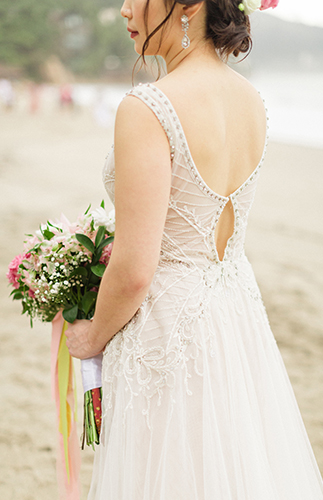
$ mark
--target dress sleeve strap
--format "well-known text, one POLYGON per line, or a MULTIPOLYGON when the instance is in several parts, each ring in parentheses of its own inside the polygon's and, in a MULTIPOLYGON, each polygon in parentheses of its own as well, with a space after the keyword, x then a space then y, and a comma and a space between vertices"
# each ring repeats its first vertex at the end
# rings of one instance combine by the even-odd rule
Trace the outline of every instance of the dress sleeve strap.
POLYGON ((160 95, 155 87, 150 87, 149 84, 140 84, 126 93, 126 96, 133 96, 138 98, 146 104, 150 108, 157 118, 161 125, 167 137, 170 147, 170 153, 171 161, 173 161, 175 154, 176 147, 175 149, 176 136, 173 123, 172 124, 171 116, 169 116, 168 109, 162 100, 163 95, 160 95))

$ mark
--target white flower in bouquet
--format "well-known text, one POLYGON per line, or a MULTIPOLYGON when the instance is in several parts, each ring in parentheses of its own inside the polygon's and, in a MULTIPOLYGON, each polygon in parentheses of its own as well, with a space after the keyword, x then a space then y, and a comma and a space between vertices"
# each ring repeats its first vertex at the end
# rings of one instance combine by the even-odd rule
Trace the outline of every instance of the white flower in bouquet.
POLYGON ((109 233, 113 233, 115 230, 115 211, 113 208, 107 215, 107 213, 103 207, 100 207, 90 212, 94 221, 94 225, 95 229, 100 226, 104 226, 107 230, 109 233))

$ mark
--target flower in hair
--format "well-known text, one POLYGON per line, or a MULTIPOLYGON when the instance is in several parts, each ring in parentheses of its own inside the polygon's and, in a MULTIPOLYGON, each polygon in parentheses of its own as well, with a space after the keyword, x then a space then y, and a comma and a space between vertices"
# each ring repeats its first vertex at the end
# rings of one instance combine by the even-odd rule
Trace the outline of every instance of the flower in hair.
POLYGON ((278 6, 279 0, 262 0, 260 10, 265 10, 270 8, 274 8, 278 6))
POLYGON ((269 8, 274 8, 278 6, 279 0, 242 0, 242 1, 239 5, 239 10, 243 12, 247 15, 251 14, 255 11, 259 9, 260 10, 265 10, 269 8))
POLYGON ((239 9, 247 15, 249 15, 253 13, 255 11, 261 8, 262 2, 262 0, 242 0, 242 1, 239 5, 239 9))

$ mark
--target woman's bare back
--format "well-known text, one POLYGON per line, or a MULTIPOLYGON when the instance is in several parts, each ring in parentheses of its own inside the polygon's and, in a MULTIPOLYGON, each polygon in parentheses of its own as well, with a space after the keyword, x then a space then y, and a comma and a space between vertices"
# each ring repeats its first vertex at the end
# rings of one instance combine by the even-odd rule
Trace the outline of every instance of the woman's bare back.
MULTIPOLYGON (((258 93, 250 83, 223 63, 217 63, 211 70, 202 62, 199 69, 189 72, 185 69, 171 73, 155 85, 170 99, 181 122, 193 160, 202 178, 213 191, 223 196, 228 196, 241 186, 252 173, 259 163, 263 154, 266 138, 266 115, 263 102, 258 93)), ((227 241, 232 234, 234 225, 234 217, 231 202, 228 202, 222 213, 214 235, 220 258, 222 260, 227 241)))

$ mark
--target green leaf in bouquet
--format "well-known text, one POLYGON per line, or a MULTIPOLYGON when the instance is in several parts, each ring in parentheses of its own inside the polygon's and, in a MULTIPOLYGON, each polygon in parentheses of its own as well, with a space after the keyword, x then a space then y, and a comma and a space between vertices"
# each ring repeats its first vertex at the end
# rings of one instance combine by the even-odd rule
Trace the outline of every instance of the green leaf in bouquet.
POLYGON ((51 240, 54 236, 54 233, 47 229, 45 229, 44 231, 43 229, 43 234, 45 239, 47 240, 51 240))
POLYGON ((98 287, 100 285, 101 277, 96 276, 94 273, 91 273, 91 276, 89 281, 88 288, 90 289, 94 287, 98 287))
POLYGON ((52 223, 49 221, 47 221, 47 225, 54 228, 55 229, 62 233, 63 231, 63 229, 59 228, 61 227, 56 226, 52 223))
POLYGON ((28 307, 27 305, 23 300, 22 305, 22 309, 23 307, 22 314, 26 314, 24 313, 28 312, 28 307))
POLYGON ((101 208, 105 209, 105 203, 103 198, 100 205, 101 208))
POLYGON ((36 254, 41 247, 41 242, 37 243, 34 246, 34 247, 29 250, 29 253, 33 253, 34 251, 36 254))
POLYGON ((103 250, 104 247, 113 242, 114 238, 114 236, 110 236, 102 241, 98 248, 96 248, 96 250, 93 256, 92 263, 94 265, 96 265, 99 261, 101 257, 103 250))
POLYGON ((91 267, 91 269, 92 273, 96 275, 98 277, 102 277, 105 271, 106 267, 104 264, 98 264, 91 267))
POLYGON ((98 247, 102 241, 105 235, 106 231, 105 227, 104 226, 100 226, 98 229, 95 240, 95 247, 98 247))
POLYGON ((43 229, 41 225, 40 224, 40 228, 39 228, 42 235, 43 235, 44 239, 49 240, 54 236, 54 233, 47 228, 43 229))
POLYGON ((86 292, 82 299, 82 305, 83 311, 85 314, 87 316, 91 309, 94 308, 95 303, 97 298, 97 292, 91 291, 87 291, 89 292, 86 292))
POLYGON ((97 249, 99 251, 101 250, 102 251, 104 247, 113 242, 114 240, 114 236, 111 236, 103 240, 100 244, 97 249))
POLYGON ((85 215, 87 215, 88 214, 91 207, 91 205, 90 203, 84 214, 85 215))
POLYGON ((93 243, 90 238, 83 234, 77 233, 75 234, 76 238, 80 244, 81 244, 91 252, 93 253, 95 252, 95 248, 93 243))
POLYGON ((65 320, 69 323, 73 323, 76 320, 78 312, 78 305, 76 304, 71 307, 67 308, 64 309, 62 314, 64 319, 65 320))
POLYGON ((19 291, 15 291, 15 293, 13 295, 13 300, 19 300, 23 298, 23 294, 19 291))

